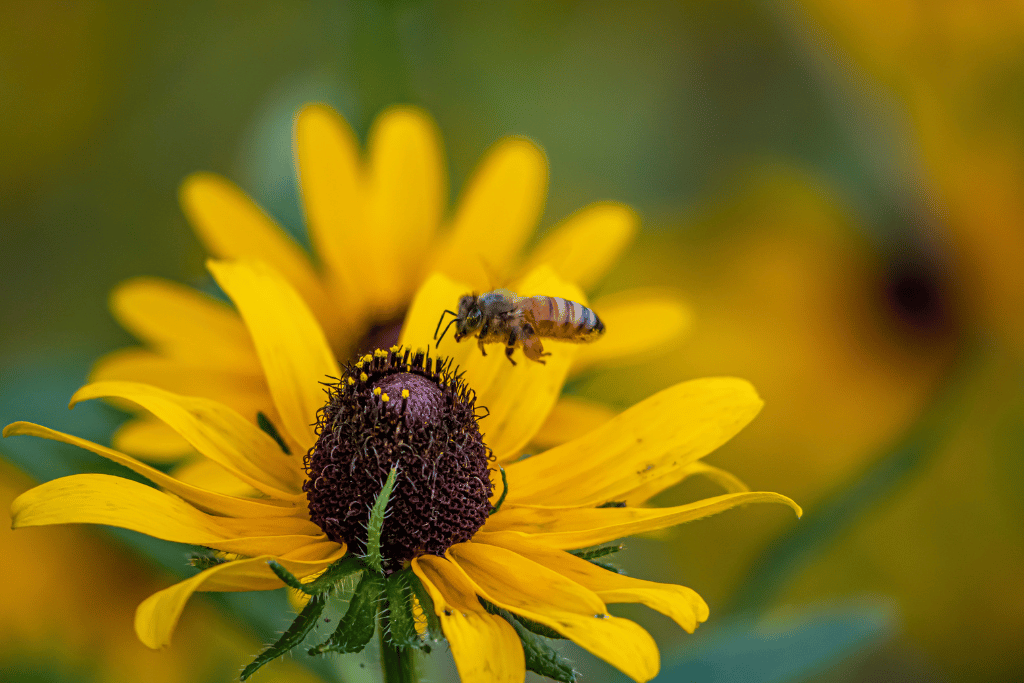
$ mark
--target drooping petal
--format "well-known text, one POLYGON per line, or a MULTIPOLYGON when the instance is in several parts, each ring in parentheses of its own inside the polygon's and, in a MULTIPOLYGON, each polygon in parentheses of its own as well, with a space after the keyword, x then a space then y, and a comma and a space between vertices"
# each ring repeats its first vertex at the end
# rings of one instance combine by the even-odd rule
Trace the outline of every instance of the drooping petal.
POLYGON ((75 523, 104 524, 132 530, 170 541, 208 546, 233 535, 217 523, 216 519, 201 512, 187 503, 148 486, 121 477, 99 474, 80 474, 49 481, 25 492, 12 503, 11 513, 13 528, 58 524, 75 523))
POLYGON ((557 226, 535 247, 519 272, 525 274, 541 265, 550 265, 560 277, 576 284, 584 290, 590 290, 600 279, 617 259, 622 251, 631 241, 637 229, 639 219, 633 210, 625 205, 612 202, 597 202, 581 209, 557 226))
MULTIPOLYGON (((356 323, 365 312, 367 304, 366 278, 373 275, 371 266, 362 258, 370 234, 365 225, 364 179, 360 165, 358 140, 347 122, 332 109, 324 105, 317 104, 304 107, 295 118, 295 151, 297 171, 306 221, 311 241, 326 270, 326 277, 340 321, 350 326, 356 323)), ((350 340, 338 346, 348 346, 354 340, 350 340)))
POLYGON ((292 516, 303 513, 302 501, 288 502, 266 499, 260 500, 239 498, 182 481, 120 452, 80 438, 27 422, 17 422, 5 427, 3 436, 28 435, 56 441, 83 448, 131 469, 159 486, 201 509, 216 515, 243 517, 280 516, 292 516))
POLYGON ((525 661, 521 644, 513 628, 501 617, 489 614, 478 601, 472 585, 461 571, 446 559, 429 555, 424 555, 412 560, 412 567, 433 600, 434 608, 450 646, 461 680, 485 683, 522 683, 525 677, 525 661))
POLYGON ((563 444, 585 435, 604 424, 616 415, 615 411, 604 405, 573 396, 562 396, 553 407, 546 420, 532 440, 533 445, 543 448, 549 448, 563 444))
POLYGON ((547 163, 544 154, 533 142, 523 138, 507 138, 494 145, 469 181, 457 208, 450 233, 434 267, 454 279, 469 282, 478 291, 487 291, 506 279, 524 244, 534 229, 543 207, 547 189, 547 163))
POLYGON ((473 582, 481 595, 494 604, 550 627, 637 681, 647 681, 657 675, 660 665, 660 658, 655 642, 647 632, 632 621, 611 616, 602 600, 592 591, 556 572, 515 552, 498 546, 470 542, 454 545, 448 553, 473 582))
POLYGON ((638 506, 643 504, 659 493, 695 475, 702 475, 720 486, 728 493, 744 492, 749 491, 749 487, 732 474, 722 469, 707 464, 701 461, 697 461, 676 470, 667 472, 663 476, 648 481, 624 495, 620 500, 628 506, 638 506))
POLYGON ((317 411, 324 404, 325 394, 320 383, 330 377, 340 377, 340 371, 320 326, 302 300, 282 277, 266 265, 258 262, 225 262, 209 261, 208 267, 220 285, 237 306, 251 334, 276 407, 284 427, 304 451, 315 445, 316 436, 313 426, 317 411))
MULTIPOLYGON (((509 362, 501 345, 491 345, 486 357, 481 354, 475 338, 456 343, 450 332, 437 347, 441 355, 451 357, 465 375, 466 381, 477 393, 477 404, 487 408, 490 414, 479 422, 485 441, 501 462, 519 454, 544 422, 557 399, 578 345, 547 339, 543 340, 544 346, 552 355, 545 358, 546 364, 538 363, 524 357, 521 348, 515 351, 516 366, 509 362)), ((433 338, 442 311, 456 309, 459 297, 467 292, 463 286, 435 272, 419 290, 406 319, 402 335, 403 344, 420 349, 433 338)), ((534 271, 516 287, 522 296, 544 295, 559 296, 579 301, 584 297, 580 290, 558 278, 550 268, 545 266, 534 271)))
POLYGON ((391 107, 378 117, 370 133, 369 142, 367 234, 373 240, 386 239, 387 248, 361 249, 359 253, 375 267, 373 294, 377 319, 387 320, 400 311, 424 276, 428 261, 425 257, 438 229, 447 194, 446 173, 438 130, 426 112, 412 106, 391 107))
POLYGON ((267 555, 229 562, 215 566, 150 596, 137 608, 135 620, 136 633, 143 644, 155 649, 169 645, 174 630, 187 601, 195 591, 242 591, 275 589, 284 585, 267 564, 268 560, 276 559, 297 577, 301 578, 322 570, 332 562, 344 555, 345 549, 341 545, 334 555, 322 560, 308 561, 289 560, 267 555))
POLYGON ((218 258, 236 260, 258 260, 269 265, 287 279, 318 318, 325 329, 333 333, 339 324, 330 300, 303 250, 258 206, 235 185, 221 176, 206 172, 192 174, 183 182, 180 192, 181 204, 197 235, 212 255, 218 258))
POLYGON ((158 278, 141 277, 128 280, 116 286, 110 296, 110 309, 121 325, 141 340, 148 342, 165 354, 184 359, 194 366, 244 370, 254 366, 255 356, 251 341, 242 321, 229 306, 193 289, 171 281, 158 278))
POLYGON ((760 502, 782 503, 788 505, 800 516, 803 510, 788 497, 772 492, 742 492, 723 495, 680 506, 665 508, 617 508, 522 506, 505 504, 499 512, 492 515, 483 527, 484 531, 513 531, 525 533, 534 541, 556 548, 567 549, 582 548, 707 517, 741 505, 760 502))
POLYGON ((605 367, 611 365, 635 362, 647 353, 663 349, 681 337, 691 326, 693 316, 691 310, 678 295, 668 291, 649 289, 640 289, 619 292, 596 301, 591 306, 606 326, 606 332, 599 340, 582 346, 572 369, 574 375, 598 365, 605 367))
POLYGON ((557 501, 560 505, 595 504, 616 500, 647 482, 703 457, 730 439, 755 416, 763 404, 750 384, 736 378, 705 378, 677 384, 633 406, 585 436, 508 466, 509 502, 541 504, 557 501))
POLYGON ((223 405, 207 399, 180 396, 149 385, 130 382, 111 382, 94 383, 79 389, 72 398, 71 407, 80 401, 97 398, 114 397, 130 401, 144 408, 174 429, 200 453, 224 467, 240 479, 268 495, 281 498, 300 495, 300 462, 293 456, 285 455, 273 438, 237 413, 223 405))
POLYGON ((668 616, 687 632, 692 633, 698 625, 707 619, 709 611, 706 603, 694 590, 683 586, 658 583, 636 579, 603 569, 585 560, 563 551, 532 542, 521 535, 509 532, 486 533, 481 531, 474 537, 473 542, 496 545, 517 553, 562 575, 592 591, 605 603, 641 603, 668 616))

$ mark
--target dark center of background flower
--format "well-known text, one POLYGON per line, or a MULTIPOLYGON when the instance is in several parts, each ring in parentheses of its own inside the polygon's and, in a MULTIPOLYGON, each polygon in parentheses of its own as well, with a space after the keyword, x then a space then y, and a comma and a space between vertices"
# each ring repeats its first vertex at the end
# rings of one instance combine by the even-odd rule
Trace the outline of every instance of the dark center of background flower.
POLYGON ((378 350, 345 367, 339 382, 328 386, 328 403, 318 412, 317 443, 305 457, 307 479, 304 485, 311 519, 333 540, 348 543, 354 552, 364 552, 370 510, 391 469, 397 464, 398 474, 383 529, 381 550, 391 572, 401 568, 403 563, 420 554, 442 555, 451 545, 469 540, 488 518, 492 488, 489 473, 490 450, 484 445, 477 422, 474 392, 440 359, 394 347, 389 351, 378 350))

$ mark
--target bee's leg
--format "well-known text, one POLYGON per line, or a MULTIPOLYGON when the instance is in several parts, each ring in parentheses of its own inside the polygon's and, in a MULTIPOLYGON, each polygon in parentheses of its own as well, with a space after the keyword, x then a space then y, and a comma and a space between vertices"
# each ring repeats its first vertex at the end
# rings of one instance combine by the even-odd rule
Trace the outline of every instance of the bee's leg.
POLYGON ((506 356, 513 366, 517 365, 516 361, 512 357, 518 337, 515 327, 513 327, 509 335, 506 345, 505 352, 506 356))
POLYGON ((523 326, 523 346, 524 354, 530 359, 545 365, 545 361, 541 358, 552 354, 543 351, 543 345, 540 337, 536 335, 533 327, 528 323, 523 326))
POLYGON ((485 356, 487 355, 484 347, 484 341, 488 335, 489 327, 489 319, 485 319, 484 323, 478 333, 478 345, 482 355, 485 356))

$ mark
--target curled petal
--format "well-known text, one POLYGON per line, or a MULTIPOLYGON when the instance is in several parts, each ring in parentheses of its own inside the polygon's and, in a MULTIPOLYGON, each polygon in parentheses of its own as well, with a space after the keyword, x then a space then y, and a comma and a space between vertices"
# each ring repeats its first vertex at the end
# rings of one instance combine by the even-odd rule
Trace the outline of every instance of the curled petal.
POLYGON ((453 546, 449 552, 454 561, 474 583, 480 595, 499 606, 550 627, 637 681, 646 681, 658 674, 660 659, 655 642, 647 632, 632 621, 611 616, 602 601, 595 593, 563 575, 508 549, 493 545, 470 542, 453 546))
POLYGON ((509 502, 539 504, 555 499, 562 505, 581 505, 618 500, 633 490, 703 457, 730 439, 755 416, 763 404, 749 382, 733 378, 705 378, 682 383, 664 390, 626 410, 589 434, 535 456, 508 466, 509 502))
POLYGON ((114 397, 130 401, 144 408, 176 431, 200 453, 224 467, 237 477, 270 496, 284 498, 298 494, 300 485, 300 465, 294 457, 285 455, 274 439, 228 407, 208 399, 179 396, 152 386, 138 383, 109 381, 90 384, 78 390, 72 398, 71 407, 83 400, 108 397, 114 397))
POLYGON ((513 628, 501 617, 487 613, 476 598, 473 585, 458 568, 446 559, 429 555, 424 555, 412 560, 412 569, 429 593, 446 638, 450 645, 461 680, 485 683, 522 683, 525 677, 525 661, 521 644, 513 628))
POLYGON ((789 506, 800 516, 803 510, 788 497, 772 492, 742 492, 723 495, 680 506, 665 508, 604 508, 582 507, 572 508, 506 505, 497 513, 491 516, 483 527, 483 531, 515 531, 527 534, 535 541, 552 547, 564 549, 584 548, 613 540, 710 516, 741 505, 760 502, 782 503, 789 506))
POLYGON ((29 435, 56 441, 83 448, 124 466, 147 478, 155 484, 176 495, 195 506, 216 515, 238 517, 293 516, 302 512, 301 503, 236 497, 207 489, 185 481, 180 480, 122 453, 86 440, 31 423, 17 422, 7 426, 3 432, 5 436, 20 435, 29 435))
POLYGON ((606 570, 571 554, 536 543, 519 534, 508 532, 487 533, 481 532, 474 537, 474 543, 485 543, 499 546, 515 552, 556 572, 592 591, 605 603, 638 603, 643 604, 670 617, 686 631, 692 633, 698 625, 707 619, 709 611, 703 599, 693 590, 682 586, 645 581, 629 577, 606 570))
POLYGON ((209 261, 207 265, 221 287, 236 304, 250 331, 276 407, 285 429, 304 451, 314 445, 316 437, 313 427, 318 409, 323 405, 325 394, 320 383, 330 377, 340 377, 340 372, 336 360, 316 319, 285 279, 261 262, 227 262, 209 261))
POLYGON ((149 647, 156 649, 170 644, 172 634, 186 603, 195 591, 241 591, 277 589, 283 585, 266 563, 274 558, 299 578, 321 571, 344 554, 345 548, 335 545, 336 553, 324 559, 313 561, 290 560, 266 555, 220 564, 154 594, 141 603, 136 611, 135 622, 136 633, 142 642, 149 647))

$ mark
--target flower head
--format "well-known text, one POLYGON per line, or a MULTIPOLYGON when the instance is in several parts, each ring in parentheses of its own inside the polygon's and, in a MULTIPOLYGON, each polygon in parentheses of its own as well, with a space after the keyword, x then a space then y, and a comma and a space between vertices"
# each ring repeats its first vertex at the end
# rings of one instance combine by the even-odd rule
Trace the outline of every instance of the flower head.
MULTIPOLYGON (((4 434, 31 434, 78 445, 131 468, 164 490, 109 475, 81 474, 49 482, 22 494, 11 507, 15 527, 76 522, 109 524, 234 555, 149 598, 137 609, 136 626, 141 640, 154 648, 167 644, 187 599, 195 590, 264 590, 292 584, 312 596, 283 639, 294 646, 313 629, 339 574, 363 573, 345 618, 332 636, 309 652, 353 651, 372 636, 374 606, 386 600, 391 614, 381 625, 397 643, 402 613, 436 618, 464 681, 522 681, 527 667, 571 681, 572 667, 540 662, 521 645, 536 631, 560 633, 640 682, 657 674, 660 659, 652 637, 635 623, 609 614, 607 604, 636 601, 664 613, 689 632, 708 617, 707 605, 692 589, 629 578, 590 562, 602 552, 580 550, 762 500, 797 505, 780 494, 749 492, 731 476, 699 461, 739 431, 760 409, 761 401, 746 381, 728 378, 697 380, 673 386, 634 406, 591 433, 525 459, 518 459, 555 403, 578 346, 554 343, 549 363, 512 366, 499 354, 481 355, 474 346, 449 342, 453 361, 383 349, 340 370, 311 310, 283 277, 262 263, 212 261, 209 267, 244 319, 273 401, 282 442, 300 446, 289 454, 278 440, 223 404, 130 382, 100 382, 81 388, 72 401, 109 396, 135 403, 166 424, 202 454, 255 491, 248 495, 212 491, 172 477, 118 451, 24 422, 8 426, 4 434), (705 474, 727 487, 723 495, 671 508, 640 507, 656 493, 693 474, 705 474), (320 383, 331 377, 326 400, 320 383), (473 396, 490 414, 477 413, 473 396), (354 523, 362 512, 366 529, 354 523)), ((429 340, 440 309, 467 286, 435 274, 418 292, 402 333, 409 340, 429 340)), ((524 278, 523 290, 584 300, 582 291, 542 267, 524 278)), ((417 635, 407 635, 406 644, 425 645, 417 635)))

